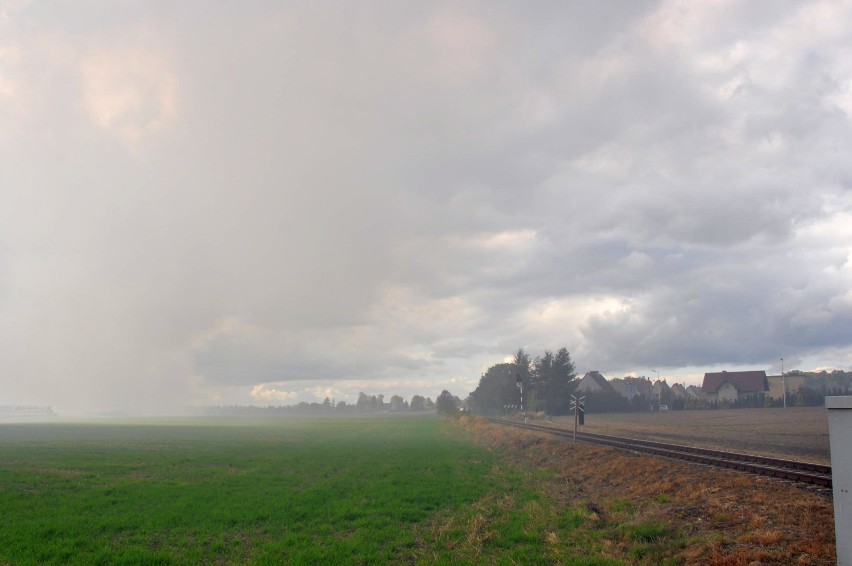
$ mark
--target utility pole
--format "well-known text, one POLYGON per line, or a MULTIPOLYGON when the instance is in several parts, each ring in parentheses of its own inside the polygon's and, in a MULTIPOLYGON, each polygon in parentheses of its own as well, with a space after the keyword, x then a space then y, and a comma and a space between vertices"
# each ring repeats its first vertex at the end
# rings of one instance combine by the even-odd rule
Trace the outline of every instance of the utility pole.
MULTIPOLYGON (((658 411, 662 403, 661 402, 661 397, 662 387, 660 384, 660 391, 658 394, 658 411)), ((657 374, 657 380, 659 383, 659 373, 657 370, 651 369, 651 371, 657 374)))
POLYGON ((781 363, 782 388, 783 398, 783 406, 786 410, 787 406, 786 397, 787 396, 786 389, 786 378, 784 374, 783 356, 781 359, 780 357, 781 363))

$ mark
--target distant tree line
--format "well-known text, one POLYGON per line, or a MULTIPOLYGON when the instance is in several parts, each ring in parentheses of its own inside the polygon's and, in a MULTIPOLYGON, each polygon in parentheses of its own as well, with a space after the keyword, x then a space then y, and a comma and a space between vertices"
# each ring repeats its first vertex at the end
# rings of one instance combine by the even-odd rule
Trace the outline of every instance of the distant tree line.
POLYGON ((418 395, 413 395, 409 401, 398 395, 391 396, 389 402, 385 402, 385 396, 381 394, 371 395, 361 392, 354 404, 343 401, 336 402, 327 396, 322 403, 316 402, 302 402, 292 405, 270 405, 265 407, 237 405, 212 407, 205 409, 206 414, 221 415, 269 415, 298 413, 329 414, 333 413, 339 414, 378 413, 384 412, 395 413, 436 411, 440 413, 452 413, 460 410, 464 404, 461 399, 444 390, 435 402, 429 397, 418 395))
POLYGON ((563 347, 554 353, 546 350, 543 355, 532 359, 523 348, 519 349, 511 362, 493 365, 481 376, 478 386, 469 396, 468 404, 474 414, 490 415, 504 414, 510 406, 515 410, 520 408, 522 388, 524 410, 531 412, 543 412, 553 415, 567 414, 570 409, 571 394, 575 391, 577 382, 574 364, 567 349, 563 347))
MULTIPOLYGON (((573 361, 565 347, 554 352, 547 351, 533 360, 522 347, 517 351, 512 361, 493 365, 481 376, 477 387, 465 401, 445 390, 435 400, 419 395, 413 395, 409 401, 395 394, 386 403, 384 394, 369 395, 361 391, 355 403, 338 402, 326 396, 323 402, 302 402, 292 405, 265 406, 222 406, 205 408, 203 413, 215 415, 270 415, 300 413, 318 414, 401 413, 434 411, 445 414, 452 414, 466 409, 480 415, 500 415, 521 410, 521 391, 517 383, 523 384, 524 409, 529 412, 543 412, 550 415, 561 415, 570 413, 570 401, 578 382, 573 361)), ((657 410, 660 403, 665 404, 672 410, 772 407, 783 407, 783 399, 773 399, 767 396, 753 396, 721 403, 710 399, 674 397, 668 390, 658 399, 655 395, 651 400, 642 395, 629 400, 619 394, 597 393, 584 393, 587 413, 621 412, 657 410)), ((816 372, 795 370, 784 373, 789 376, 802 376, 806 378, 806 386, 787 392, 787 406, 823 406, 825 396, 852 394, 852 371, 837 370, 816 372)))
MULTIPOLYGON (((807 389, 817 393, 823 397, 828 396, 847 395, 852 393, 852 371, 837 370, 814 372, 805 372, 798 370, 793 370, 784 374, 790 376, 802 376, 806 378, 807 382, 807 389)), ((790 395, 793 395, 793 401, 807 403, 814 396, 804 391, 801 397, 798 394, 800 390, 792 393, 788 392, 788 407, 790 403, 790 395)))

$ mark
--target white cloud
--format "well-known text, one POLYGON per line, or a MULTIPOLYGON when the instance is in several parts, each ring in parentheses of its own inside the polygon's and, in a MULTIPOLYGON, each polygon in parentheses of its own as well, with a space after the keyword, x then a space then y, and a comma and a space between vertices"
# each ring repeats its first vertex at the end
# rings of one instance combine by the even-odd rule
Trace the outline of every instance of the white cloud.
POLYGON ((487 53, 496 43, 495 34, 483 20, 457 10, 445 8, 436 12, 429 20, 425 27, 425 34, 432 47, 436 49, 437 55, 434 60, 436 69, 441 77, 451 81, 468 81, 482 70, 487 53))
POLYGON ((653 266, 653 259, 649 254, 633 250, 628 256, 624 257, 621 261, 626 268, 634 270, 643 270, 653 266))
POLYGON ((13 68, 20 63, 20 48, 16 45, 0 45, 0 99, 10 99, 15 96, 17 89, 12 77, 11 79, 9 69, 13 68))
POLYGON ((278 402, 291 402, 298 399, 298 392, 278 389, 267 384, 258 384, 253 387, 251 391, 251 397, 257 402, 264 403, 273 401, 278 402))
POLYGON ((167 57, 158 53, 150 46, 139 46, 134 48, 103 49, 86 55, 81 59, 80 67, 84 82, 86 108, 94 124, 129 144, 135 144, 166 129, 176 120, 178 111, 178 81, 167 57))

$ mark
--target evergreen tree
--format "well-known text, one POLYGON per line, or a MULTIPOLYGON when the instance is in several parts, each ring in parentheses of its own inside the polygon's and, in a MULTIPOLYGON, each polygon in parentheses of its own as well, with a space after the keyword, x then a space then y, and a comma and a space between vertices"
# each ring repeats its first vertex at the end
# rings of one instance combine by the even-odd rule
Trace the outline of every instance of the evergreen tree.
POLYGON ((459 411, 456 402, 456 400, 449 391, 443 390, 436 400, 435 406, 438 413, 447 414, 454 414, 459 411))
POLYGON ((520 375, 525 385, 529 385, 533 365, 530 357, 523 348, 519 348, 515 355, 512 363, 514 364, 516 373, 520 375))
POLYGON ((505 413, 505 405, 520 405, 520 393, 516 384, 517 365, 513 363, 501 363, 490 367, 481 377, 477 389, 470 394, 470 406, 473 411, 480 414, 497 415, 505 413))
POLYGON ((421 411, 425 410, 425 398, 419 395, 414 395, 411 400, 410 405, 410 411, 421 411))
POLYGON ((533 365, 532 384, 539 409, 553 415, 567 414, 570 410, 570 397, 576 387, 576 376, 574 364, 566 347, 562 347, 555 354, 546 350, 542 357, 537 357, 533 365))
POLYGON ((405 406, 404 405, 404 400, 401 396, 397 395, 393 395, 390 400, 390 410, 394 412, 398 412, 404 410, 405 406))

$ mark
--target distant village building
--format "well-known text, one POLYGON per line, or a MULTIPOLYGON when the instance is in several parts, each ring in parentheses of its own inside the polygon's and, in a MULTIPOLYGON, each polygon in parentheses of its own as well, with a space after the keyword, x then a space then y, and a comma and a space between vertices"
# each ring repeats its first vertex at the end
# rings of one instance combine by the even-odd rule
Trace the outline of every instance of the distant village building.
POLYGON ((650 380, 629 376, 622 378, 615 378, 610 381, 610 385, 621 395, 631 401, 638 397, 643 397, 650 400, 652 392, 650 380))
POLYGON ((685 388, 685 389, 689 397, 693 399, 702 399, 706 398, 706 395, 700 387, 695 385, 691 385, 685 388))
MULTIPOLYGON (((773 399, 783 399, 784 386, 781 375, 767 376, 769 388, 767 396, 773 399)), ((801 389, 808 386, 807 376, 802 375, 786 375, 786 391, 788 395, 794 394, 801 389)))
POLYGON ((50 406, 8 405, 10 406, 0 406, 0 419, 36 418, 49 417, 57 416, 50 406))
POLYGON ((676 383, 669 387, 674 398, 685 399, 689 397, 685 387, 682 384, 676 383))
POLYGON ((652 384, 652 388, 654 400, 658 405, 666 405, 670 403, 674 396, 673 395, 671 389, 668 385, 665 380, 658 380, 652 384))
POLYGON ((702 389, 708 400, 712 400, 720 402, 732 402, 763 395, 770 390, 765 370, 755 371, 721 372, 705 373, 702 389))
POLYGON ((579 380, 577 387, 577 392, 593 393, 618 394, 611 384, 597 371, 589 371, 579 380))
MULTIPOLYGON (((611 387, 619 394, 629 400, 631 396, 628 392, 627 384, 620 378, 613 378, 609 380, 609 382, 611 387)), ((635 389, 631 392, 633 397, 636 395, 635 389)))

